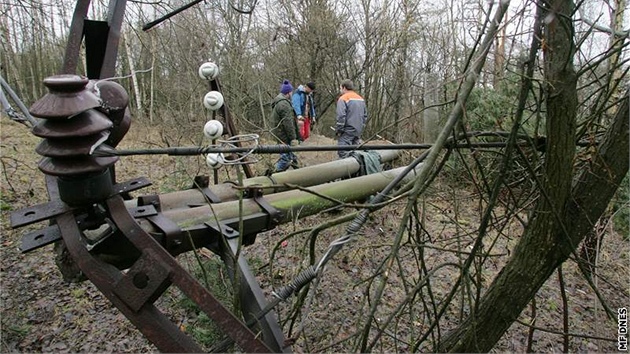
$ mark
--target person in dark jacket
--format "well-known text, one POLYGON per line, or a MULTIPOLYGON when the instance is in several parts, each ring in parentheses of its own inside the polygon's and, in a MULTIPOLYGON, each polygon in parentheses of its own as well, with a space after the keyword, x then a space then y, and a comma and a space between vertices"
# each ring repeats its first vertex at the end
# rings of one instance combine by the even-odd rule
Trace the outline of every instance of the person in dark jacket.
MULTIPOLYGON (((343 80, 340 86, 341 95, 337 102, 336 112, 337 116, 336 121, 336 136, 338 140, 338 146, 356 145, 360 144, 360 137, 367 121, 367 111, 364 99, 354 91, 354 86, 352 80, 343 80)), ((339 158, 344 158, 351 152, 338 150, 338 154, 339 158)))
POLYGON ((316 116, 313 96, 313 92, 315 89, 315 82, 310 82, 305 85, 299 85, 297 89, 293 92, 292 99, 293 108, 297 117, 298 123, 298 127, 300 131, 302 141, 307 140, 310 135, 311 126, 316 123, 316 116))
MULTIPOLYGON (((298 130, 291 101, 293 87, 288 80, 284 80, 280 88, 280 93, 275 98, 272 103, 272 111, 271 120, 272 128, 271 132, 276 138, 280 142, 287 145, 295 146, 299 144, 298 137, 298 130)), ((279 158, 275 165, 275 172, 281 172, 287 170, 289 167, 298 168, 298 160, 296 155, 291 151, 286 153, 281 153, 279 158)))

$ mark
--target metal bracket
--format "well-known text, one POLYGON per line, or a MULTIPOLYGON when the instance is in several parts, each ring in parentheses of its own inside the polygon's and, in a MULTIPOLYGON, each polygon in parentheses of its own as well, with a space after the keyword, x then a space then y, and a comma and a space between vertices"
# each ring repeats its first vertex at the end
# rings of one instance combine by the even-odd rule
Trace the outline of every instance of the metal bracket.
MULTIPOLYGON (((130 216, 121 197, 117 196, 107 199, 107 205, 113 221, 135 247, 144 254, 152 252, 147 260, 153 259, 166 269, 171 269, 167 279, 177 287, 192 300, 230 336, 244 350, 248 352, 271 352, 270 348, 254 333, 241 322, 228 310, 206 289, 179 265, 173 257, 130 216)), ((162 334, 153 331, 157 329, 150 323, 143 323, 141 329, 145 335, 151 334, 152 339, 162 334)), ((140 294, 140 299, 151 299, 151 296, 140 294)), ((144 304, 139 310, 146 308, 148 304, 144 304)), ((138 266, 139 271, 145 268, 138 266)), ((100 289, 105 293, 104 289, 100 289)))
POLYGON ((254 200, 268 216, 267 226, 265 230, 259 230, 264 231, 272 229, 278 224, 282 215, 280 211, 275 208, 264 199, 263 194, 263 189, 255 186, 250 187, 246 188, 246 195, 254 200))
POLYGON ((222 199, 209 189, 209 177, 204 175, 199 175, 194 178, 193 187, 192 185, 191 189, 198 189, 210 203, 220 203, 222 199))
POLYGON ((143 251, 142 255, 121 279, 114 285, 113 290, 132 310, 137 312, 145 303, 152 303, 159 298, 164 291, 170 286, 169 276, 171 271, 169 267, 161 263, 156 257, 151 249, 143 251))
POLYGON ((183 233, 180 227, 174 222, 160 213, 156 213, 155 215, 145 218, 148 220, 164 234, 165 242, 164 242, 166 250, 170 253, 174 255, 181 253, 180 249, 184 242, 183 237, 183 233))
POLYGON ((10 214, 10 223, 12 228, 17 228, 52 218, 74 209, 60 200, 56 200, 50 202, 29 207, 15 211, 10 214))
POLYGON ((205 188, 201 188, 200 190, 203 194, 207 200, 208 200, 212 203, 220 203, 221 201, 220 197, 219 197, 214 193, 207 187, 203 187, 205 188))
POLYGON ((129 192, 143 188, 151 185, 152 183, 145 177, 141 177, 124 182, 113 185, 113 193, 109 196, 111 197, 118 194, 129 192))
POLYGON ((161 209, 161 205, 159 196, 155 194, 150 195, 138 196, 137 201, 138 206, 147 206, 151 205, 156 209, 154 210, 160 211, 161 209))
POLYGON ((148 205, 144 205, 136 207, 128 208, 129 213, 135 218, 144 218, 153 216, 158 214, 158 212, 154 206, 150 204, 148 205))
POLYGON ((43 229, 27 233, 23 236, 21 245, 19 249, 22 253, 26 253, 36 249, 47 245, 62 239, 61 232, 57 225, 52 225, 43 229))
POLYGON ((81 270, 90 280, 148 339, 156 345, 159 350, 166 352, 201 352, 201 348, 188 336, 184 333, 151 303, 146 304, 135 311, 128 306, 127 302, 114 293, 114 285, 118 286, 117 291, 121 293, 120 287, 124 286, 120 281, 122 275, 119 271, 96 258, 87 250, 81 238, 81 233, 71 212, 60 215, 56 220, 61 230, 68 251, 81 270))
POLYGON ((240 236, 239 235, 238 231, 229 226, 224 223, 220 222, 217 226, 217 224, 205 222, 207 223, 203 223, 214 232, 219 235, 221 235, 228 239, 238 238, 240 236))
MULTIPOLYGON (((10 214, 10 223, 12 228, 17 228, 52 218, 60 215, 69 211, 73 211, 79 208, 69 206, 61 200, 55 200, 50 202, 29 207, 15 211, 10 214)), ((132 180, 117 184, 112 187, 113 191, 110 197, 121 193, 133 191, 151 185, 151 183, 146 177, 141 177, 132 180)))
MULTIPOLYGON (((57 217, 68 212, 74 212, 80 208, 70 206, 58 199, 45 203, 15 211, 10 214, 10 223, 12 228, 17 228, 53 218, 57 217)), ((24 234, 20 248, 21 253, 26 253, 58 241, 62 239, 61 231, 57 225, 52 225, 42 229, 24 234)), ((152 184, 146 177, 140 177, 113 186, 111 196, 136 190, 152 184)), ((131 213, 136 217, 143 217, 158 214, 153 206, 146 206, 141 208, 132 208, 131 213)), ((54 179, 47 179, 49 189, 57 186, 54 179)))

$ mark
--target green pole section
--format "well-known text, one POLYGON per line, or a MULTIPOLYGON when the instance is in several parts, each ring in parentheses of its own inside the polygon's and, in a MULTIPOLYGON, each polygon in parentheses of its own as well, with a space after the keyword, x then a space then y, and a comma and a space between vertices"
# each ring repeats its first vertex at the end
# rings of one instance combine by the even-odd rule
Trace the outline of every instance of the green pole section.
MULTIPOLYGON (((354 158, 348 158, 274 174, 270 176, 258 176, 243 180, 244 187, 256 186, 263 187, 277 186, 273 188, 265 189, 265 194, 275 193, 288 190, 287 183, 307 187, 313 186, 331 181, 340 178, 347 178, 359 171, 360 165, 354 158)), ((192 205, 199 205, 209 203, 204 194, 199 189, 190 189, 159 195, 161 210, 164 211, 188 207, 192 205)), ((207 188, 223 202, 238 199, 238 191, 231 182, 208 186, 207 188)), ((381 163, 390 162, 398 158, 400 150, 381 150, 376 151, 381 157, 381 163)), ((137 206, 137 199, 126 202, 127 207, 137 206)))
MULTIPOLYGON (((339 204, 334 201, 327 199, 322 196, 344 203, 350 203, 362 200, 377 193, 387 186, 397 175, 404 171, 405 167, 401 167, 396 169, 345 180, 313 186, 308 191, 294 190, 267 195, 263 198, 281 213, 280 223, 290 222, 294 217, 303 217, 315 214, 339 204)), ((239 217, 239 200, 207 205, 191 208, 183 208, 164 211, 163 215, 177 224, 183 229, 209 223, 213 224, 217 221, 229 220, 239 217)), ((242 211, 245 216, 263 212, 262 208, 252 199, 244 199, 242 211)), ((421 163, 414 171, 408 174, 402 183, 414 178, 417 172, 423 167, 421 163)), ((156 231, 150 223, 143 221, 140 225, 149 232, 156 231)))

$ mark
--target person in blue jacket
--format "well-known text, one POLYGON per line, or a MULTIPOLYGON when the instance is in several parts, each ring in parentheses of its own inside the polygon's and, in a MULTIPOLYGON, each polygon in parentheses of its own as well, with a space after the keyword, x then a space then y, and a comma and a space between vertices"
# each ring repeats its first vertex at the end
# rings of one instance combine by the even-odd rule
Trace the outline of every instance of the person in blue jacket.
POLYGON ((315 106, 313 97, 313 93, 315 90, 315 82, 310 82, 305 85, 299 85, 297 89, 293 92, 292 99, 292 105, 297 117, 297 121, 301 136, 302 141, 306 140, 310 136, 311 126, 316 123, 316 117, 315 106))

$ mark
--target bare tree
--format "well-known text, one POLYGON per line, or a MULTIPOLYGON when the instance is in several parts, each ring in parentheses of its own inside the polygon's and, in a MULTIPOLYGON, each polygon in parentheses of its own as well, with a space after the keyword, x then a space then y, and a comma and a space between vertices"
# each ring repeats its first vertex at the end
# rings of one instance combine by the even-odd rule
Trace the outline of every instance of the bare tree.
MULTIPOLYGON (((489 351, 532 299, 538 290, 558 266, 574 253, 579 243, 594 226, 628 170, 628 155, 615 153, 628 150, 628 96, 616 104, 618 112, 594 156, 593 165, 580 171, 576 176, 573 172, 575 149, 576 120, 578 111, 577 83, 578 77, 573 62, 575 48, 572 16, 575 11, 575 6, 572 1, 558 0, 543 6, 538 15, 539 25, 545 18, 544 33, 545 43, 543 47, 545 69, 547 118, 546 123, 547 142, 544 170, 540 179, 535 177, 541 191, 541 197, 529 216, 529 221, 524 234, 506 265, 490 286, 468 318, 446 337, 440 344, 441 350, 460 352, 480 352, 489 351)), ((533 65, 533 54, 528 65, 533 65)), ((539 45, 534 41, 534 48, 539 45)))

